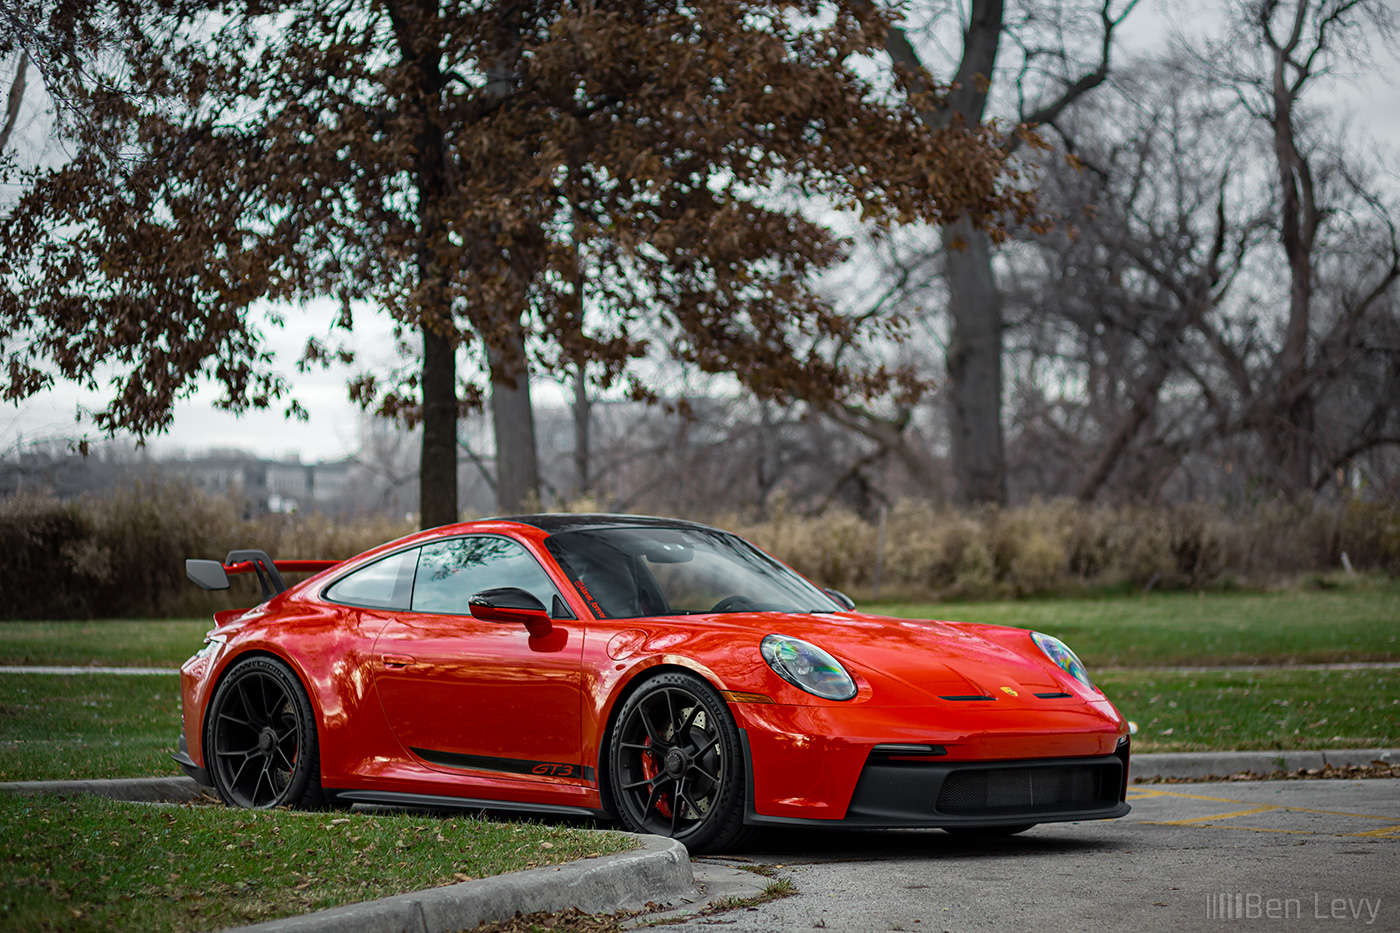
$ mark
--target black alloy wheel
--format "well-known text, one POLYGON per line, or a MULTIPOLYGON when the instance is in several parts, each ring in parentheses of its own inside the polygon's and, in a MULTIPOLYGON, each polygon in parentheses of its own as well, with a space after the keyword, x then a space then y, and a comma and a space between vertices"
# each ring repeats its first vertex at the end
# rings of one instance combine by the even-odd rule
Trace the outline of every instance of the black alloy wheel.
POLYGON ((682 842, 692 853, 718 851, 739 845, 752 834, 743 823, 744 797, 743 761, 738 730, 722 698, 707 682, 689 673, 669 672, 647 679, 625 702, 615 722, 609 747, 611 792, 623 822, 633 831, 670 836, 682 842))
POLYGON ((206 714, 205 764, 221 800, 233 807, 268 809, 287 806, 315 810, 325 803, 320 781, 316 725, 310 703, 296 675, 280 660, 258 655, 235 663, 220 683, 206 714))

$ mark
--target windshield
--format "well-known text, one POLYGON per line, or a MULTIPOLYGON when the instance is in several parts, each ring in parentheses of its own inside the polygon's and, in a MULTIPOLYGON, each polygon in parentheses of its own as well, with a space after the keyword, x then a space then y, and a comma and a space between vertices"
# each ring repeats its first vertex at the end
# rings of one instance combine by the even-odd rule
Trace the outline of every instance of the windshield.
POLYGON ((825 593, 736 536, 715 530, 683 528, 625 527, 560 532, 547 538, 544 544, 597 617, 614 619, 710 613, 766 611, 797 612, 836 612, 841 608, 825 593))

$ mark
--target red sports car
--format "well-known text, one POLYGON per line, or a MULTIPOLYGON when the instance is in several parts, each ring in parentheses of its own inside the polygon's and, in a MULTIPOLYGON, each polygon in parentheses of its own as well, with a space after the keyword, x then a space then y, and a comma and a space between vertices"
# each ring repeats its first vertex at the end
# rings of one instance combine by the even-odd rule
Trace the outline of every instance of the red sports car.
POLYGON ((228 572, 257 572, 266 599, 254 609, 220 612, 203 648, 182 667, 183 729, 177 762, 231 805, 258 808, 368 803, 516 810, 613 818, 633 830, 674 836, 695 851, 731 848, 760 826, 927 827, 1005 835, 1041 822, 1112 818, 1127 814, 1128 723, 1093 684, 1076 656, 1056 638, 1011 627, 888 618, 859 613, 842 594, 820 588, 735 535, 694 523, 635 516, 560 514, 494 519, 442 527, 402 538, 343 562, 273 561, 260 551, 234 551, 223 561, 188 561, 189 577, 207 588, 226 588, 228 572), (320 571, 288 588, 279 571, 320 571))

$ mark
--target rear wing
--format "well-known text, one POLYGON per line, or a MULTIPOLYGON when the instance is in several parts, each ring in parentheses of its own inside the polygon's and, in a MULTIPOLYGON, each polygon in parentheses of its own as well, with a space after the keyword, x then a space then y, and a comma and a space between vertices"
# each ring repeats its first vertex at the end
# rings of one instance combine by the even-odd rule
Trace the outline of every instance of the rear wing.
POLYGON ((285 560, 275 561, 264 551, 251 549, 230 551, 223 562, 212 560, 190 559, 186 560, 186 571, 188 578, 206 590, 220 590, 229 588, 228 575, 252 572, 256 573, 261 587, 263 601, 286 590, 287 586, 280 571, 295 572, 320 572, 342 562, 333 560, 285 560))

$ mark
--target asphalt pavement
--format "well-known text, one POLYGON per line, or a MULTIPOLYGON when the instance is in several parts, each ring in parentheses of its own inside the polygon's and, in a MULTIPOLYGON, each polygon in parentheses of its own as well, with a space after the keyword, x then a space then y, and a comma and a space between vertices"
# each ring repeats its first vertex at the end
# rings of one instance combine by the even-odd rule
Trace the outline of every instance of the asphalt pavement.
MULTIPOLYGON (((480 921, 573 906, 599 913, 657 903, 677 908, 666 917, 684 931, 723 925, 736 932, 829 929, 846 931, 1077 930, 1191 931, 1223 921, 1285 924, 1284 929, 1340 929, 1339 923, 1400 932, 1400 780, 1250 781, 1130 786, 1131 814, 1123 820, 1042 825, 1009 839, 971 841, 938 831, 765 831, 742 856, 686 860, 683 846, 646 836, 642 850, 620 856, 448 886, 265 924, 255 929, 323 933, 434 933, 473 927, 480 921), (769 879, 752 868, 791 879, 797 895, 713 916, 698 911, 716 899, 760 894, 769 879)), ((1400 761, 1400 748, 1267 754, 1230 752, 1135 756, 1133 772, 1169 778, 1400 761)), ((140 801, 191 799, 200 789, 185 777, 0 784, 0 792, 87 793, 140 801)))
POLYGON ((1233 923, 1244 929, 1323 930, 1400 930, 1400 780, 1331 780, 1209 783, 1133 787, 1128 795, 1134 811, 1122 820, 1042 825, 1007 840, 968 841, 938 831, 768 832, 746 856, 793 880, 797 895, 717 917, 687 921, 670 929, 696 932, 721 922, 734 933, 827 929, 858 933, 894 931, 1130 931, 1174 933, 1233 923))

